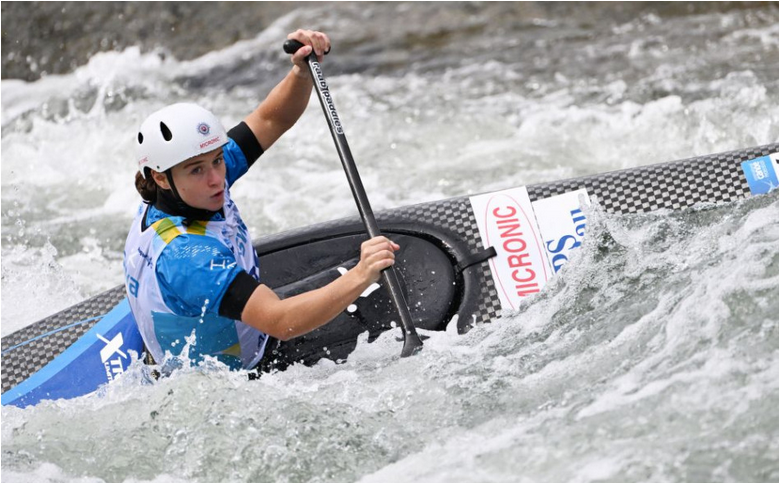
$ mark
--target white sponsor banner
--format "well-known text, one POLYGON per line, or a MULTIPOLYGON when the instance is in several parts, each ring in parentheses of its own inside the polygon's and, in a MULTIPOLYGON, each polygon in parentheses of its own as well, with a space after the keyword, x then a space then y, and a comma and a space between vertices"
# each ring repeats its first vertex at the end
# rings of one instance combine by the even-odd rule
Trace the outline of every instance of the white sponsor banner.
POLYGON ((484 247, 494 246, 497 252, 497 256, 489 260, 492 273, 503 309, 518 310, 523 297, 540 292, 553 273, 547 259, 531 202, 525 186, 512 189, 470 197, 471 203, 484 247))
POLYGON ((585 234, 586 224, 586 218, 580 207, 580 196, 589 205, 589 196, 586 188, 536 201, 532 203, 535 212, 548 261, 556 274, 568 260, 571 252, 581 246, 582 240, 585 234))

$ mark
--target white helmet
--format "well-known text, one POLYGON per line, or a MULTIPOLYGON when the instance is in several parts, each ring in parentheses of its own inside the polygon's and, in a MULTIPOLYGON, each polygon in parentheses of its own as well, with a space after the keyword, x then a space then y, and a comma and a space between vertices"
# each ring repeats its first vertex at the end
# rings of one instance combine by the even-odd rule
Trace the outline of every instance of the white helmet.
POLYGON ((188 103, 178 103, 166 107, 152 114, 142 123, 137 136, 137 158, 139 169, 143 177, 146 177, 145 167, 160 172, 164 172, 174 166, 192 157, 211 151, 224 145, 228 140, 226 131, 218 119, 209 111, 197 105, 188 103))

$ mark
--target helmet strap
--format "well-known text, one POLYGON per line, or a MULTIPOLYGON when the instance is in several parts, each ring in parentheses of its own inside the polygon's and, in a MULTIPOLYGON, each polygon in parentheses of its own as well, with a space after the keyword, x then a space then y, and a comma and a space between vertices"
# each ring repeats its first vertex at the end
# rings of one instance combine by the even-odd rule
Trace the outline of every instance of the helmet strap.
POLYGON ((187 225, 192 221, 209 221, 217 213, 222 213, 223 209, 216 211, 195 208, 185 203, 178 192, 171 173, 171 169, 165 171, 171 190, 164 189, 158 185, 158 196, 155 205, 158 209, 168 214, 175 216, 182 216, 186 220, 182 221, 187 225))
POLYGON ((186 205, 178 193, 173 177, 171 169, 169 169, 164 172, 166 174, 170 187, 172 193, 174 197, 174 199, 180 202, 184 205, 186 205))

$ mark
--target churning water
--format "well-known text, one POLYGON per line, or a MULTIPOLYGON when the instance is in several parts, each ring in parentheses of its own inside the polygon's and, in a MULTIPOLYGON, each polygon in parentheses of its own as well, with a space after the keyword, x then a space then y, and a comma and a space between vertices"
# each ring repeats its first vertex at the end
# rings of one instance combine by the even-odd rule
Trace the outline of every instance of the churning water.
MULTIPOLYGON (((344 365, 325 362, 311 368, 299 366, 255 380, 208 365, 183 369, 152 384, 139 364, 98 394, 21 409, 2 408, 2 476, 9 481, 779 481, 779 197, 777 192, 738 203, 626 216, 610 215, 593 206, 584 247, 548 287, 519 310, 461 336, 454 329, 431 335, 421 355, 400 361, 396 333, 359 346, 344 365)), ((188 62, 135 49, 95 55, 85 67, 30 83, 2 81, 2 335, 122 282, 122 246, 138 197, 134 189, 133 133, 145 115, 168 103, 189 99, 214 110, 228 126, 241 120, 285 74, 289 64, 279 47, 287 32, 306 25, 329 32, 335 47, 323 66, 372 204, 381 209, 775 142, 779 139, 778 7, 724 8, 722 12, 629 12, 620 7, 517 4, 341 4, 291 12, 251 39, 188 62)), ((303 117, 232 191, 253 234, 260 235, 354 214, 355 207, 319 107, 314 99, 303 117)))

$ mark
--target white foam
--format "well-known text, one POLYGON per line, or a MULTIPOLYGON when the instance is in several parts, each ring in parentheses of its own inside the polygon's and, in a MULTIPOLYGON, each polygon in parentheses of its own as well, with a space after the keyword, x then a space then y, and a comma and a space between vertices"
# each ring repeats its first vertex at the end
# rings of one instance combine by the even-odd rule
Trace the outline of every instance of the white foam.
MULTIPOLYGON (((420 355, 400 360, 396 329, 369 343, 364 333, 345 364, 325 360, 312 367, 299 366, 252 381, 217 365, 189 366, 151 384, 138 365, 99 393, 75 400, 47 402, 30 409, 2 408, 3 479, 7 481, 98 481, 114 477, 128 481, 672 481, 695 480, 776 481, 779 368, 777 347, 779 275, 773 270, 779 253, 778 201, 761 198, 739 204, 641 216, 611 216, 594 209, 585 246, 540 295, 515 312, 459 336, 454 321, 446 333, 432 333, 420 355), (123 463, 116 463, 117 436, 126 436, 123 463)), ((334 63, 349 74, 327 76, 353 152, 375 210, 665 161, 775 141, 779 136, 778 96, 732 47, 757 45, 760 55, 777 45, 777 25, 723 35, 718 42, 728 60, 725 76, 695 76, 693 64, 661 58, 663 42, 633 44, 604 39, 620 58, 632 53, 632 74, 612 71, 611 62, 581 44, 578 56, 586 56, 604 73, 595 79, 581 77, 565 62, 524 65, 471 56, 469 43, 445 68, 427 58, 397 69, 392 62, 367 75, 355 69, 359 62, 334 63)), ((227 124, 239 121, 265 95, 248 86, 188 90, 178 77, 206 78, 218 66, 261 77, 285 73, 278 41, 293 22, 317 16, 299 11, 250 40, 185 63, 134 49, 98 55, 74 73, 29 83, 2 81, 3 189, 2 335, 121 282, 121 250, 137 199, 133 186, 133 133, 146 114, 167 103, 187 99, 209 105, 227 124), (257 71, 246 65, 247 55, 261 60, 257 71)), ((232 190, 254 236, 355 214, 355 207, 319 107, 313 99, 304 116, 232 190)), ((648 17, 617 27, 617 36, 661 37, 672 20, 648 17)), ((351 28, 340 36, 361 43, 375 22, 324 15, 327 25, 351 28)), ((543 20, 536 25, 543 36, 572 27, 543 20)), ((438 39, 438 23, 454 20, 444 11, 446 18, 419 18, 438 39)), ((373 8, 348 6, 360 10, 372 20, 373 8)), ((413 24, 396 29, 414 33, 413 24)))

